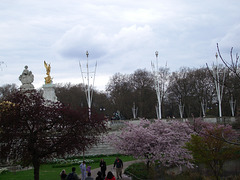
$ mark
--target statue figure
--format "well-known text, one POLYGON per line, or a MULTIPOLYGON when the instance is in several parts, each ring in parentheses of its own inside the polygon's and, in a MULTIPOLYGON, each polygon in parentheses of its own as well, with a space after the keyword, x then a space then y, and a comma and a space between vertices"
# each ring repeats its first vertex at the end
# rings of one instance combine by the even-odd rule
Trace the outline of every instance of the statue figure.
POLYGON ((48 66, 47 64, 44 60, 44 65, 46 69, 46 74, 49 75, 50 75, 50 72, 51 68, 50 63, 48 66))
POLYGON ((31 71, 28 70, 28 66, 26 64, 25 68, 22 73, 19 77, 19 79, 22 83, 22 85, 20 87, 21 90, 29 90, 34 89, 34 86, 31 84, 34 80, 34 76, 31 71))
POLYGON ((57 102, 57 98, 55 94, 55 88, 54 90, 55 85, 52 83, 52 79, 50 75, 51 66, 44 61, 44 65, 46 69, 46 73, 47 77, 45 77, 45 84, 43 86, 43 97, 47 100, 54 101, 52 102, 57 102))
POLYGON ((45 77, 45 84, 49 84, 52 83, 52 79, 50 75, 50 72, 51 68, 50 64, 47 64, 44 60, 44 65, 46 69, 46 73, 47 77, 45 77))

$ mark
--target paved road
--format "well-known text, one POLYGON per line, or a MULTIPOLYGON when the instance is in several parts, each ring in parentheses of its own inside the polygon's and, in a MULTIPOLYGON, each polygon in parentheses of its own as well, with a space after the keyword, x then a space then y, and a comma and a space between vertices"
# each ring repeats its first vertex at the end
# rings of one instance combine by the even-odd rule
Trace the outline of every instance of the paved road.
MULTIPOLYGON (((124 167, 123 168, 123 173, 124 171, 129 165, 130 165, 134 163, 139 162, 139 160, 137 160, 133 161, 123 162, 124 167)), ((114 168, 113 170, 113 165, 114 164, 110 165, 107 166, 106 175, 108 171, 112 171, 116 179, 117 179, 116 177, 116 173, 114 168)), ((100 168, 95 168, 97 169, 93 169, 91 170, 92 176, 94 179, 95 180, 95 179, 97 176, 97 172, 100 171, 100 168)), ((131 178, 124 174, 122 175, 122 179, 120 180, 131 180, 131 178)), ((81 177, 81 176, 82 175, 78 176, 81 177)))

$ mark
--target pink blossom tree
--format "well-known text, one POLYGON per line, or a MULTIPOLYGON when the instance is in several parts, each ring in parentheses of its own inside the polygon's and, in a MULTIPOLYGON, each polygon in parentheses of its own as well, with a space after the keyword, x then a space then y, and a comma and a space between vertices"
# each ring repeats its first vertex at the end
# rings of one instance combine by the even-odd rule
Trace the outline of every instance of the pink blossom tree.
POLYGON ((188 140, 190 140, 192 131, 186 123, 174 121, 165 122, 158 120, 152 122, 148 120, 141 120, 140 124, 136 124, 126 123, 126 127, 122 131, 120 134, 112 134, 109 137, 111 144, 122 153, 125 154, 131 155, 138 159, 145 159, 148 166, 149 163, 158 161, 164 166, 178 165, 177 166, 185 165, 192 168, 192 164, 188 161, 192 159, 192 157, 188 151, 183 147, 188 140))

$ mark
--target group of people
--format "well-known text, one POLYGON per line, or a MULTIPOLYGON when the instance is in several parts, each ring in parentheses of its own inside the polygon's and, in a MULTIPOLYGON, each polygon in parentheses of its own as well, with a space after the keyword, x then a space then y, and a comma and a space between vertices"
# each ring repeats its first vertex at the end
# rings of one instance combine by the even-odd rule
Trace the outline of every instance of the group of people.
MULTIPOLYGON (((100 165, 100 171, 98 171, 97 176, 95 180, 117 180, 111 171, 109 171, 106 176, 107 165, 106 167, 106 162, 102 159, 101 158, 100 165)), ((86 162, 84 161, 80 164, 81 174, 81 180, 94 180, 92 176, 91 178, 91 166, 86 166, 86 162), (86 176, 87 174, 87 178, 86 176)), ((79 180, 79 178, 75 171, 76 171, 76 167, 72 167, 72 172, 67 175, 65 170, 61 170, 63 171, 60 173, 61 180, 79 180)), ((117 157, 115 161, 114 160, 114 164, 113 168, 116 168, 116 171, 117 179, 122 178, 122 172, 123 164, 122 160, 117 157)))
MULTIPOLYGON (((101 172, 99 171, 98 173, 98 177, 96 177, 96 180, 116 180, 116 179, 112 172, 110 170, 107 174, 107 177, 106 174, 106 164, 104 160, 102 159, 101 159, 100 164, 101 172)), ((122 180, 122 172, 123 164, 122 160, 117 157, 114 163, 113 169, 114 168, 116 168, 116 171, 117 179, 119 179, 119 176, 122 180)))

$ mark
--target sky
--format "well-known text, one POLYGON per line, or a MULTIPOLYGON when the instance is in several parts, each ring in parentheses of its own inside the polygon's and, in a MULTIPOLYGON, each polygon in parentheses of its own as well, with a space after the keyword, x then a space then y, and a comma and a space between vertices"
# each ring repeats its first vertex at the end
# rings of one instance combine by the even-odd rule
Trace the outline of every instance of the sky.
POLYGON ((95 89, 103 91, 112 76, 116 73, 131 74, 138 69, 152 70, 151 62, 156 63, 155 51, 158 51, 158 65, 163 67, 167 64, 170 71, 176 71, 183 67, 198 68, 203 67, 216 61, 215 56, 217 50, 216 46, 217 42, 225 60, 230 61, 229 51, 233 46, 234 54, 240 52, 240 0, 234 0, 117 0, 9 0, 0 0, 0 61, 5 63, 1 64, 0 75, 0 86, 15 83, 19 88, 21 84, 19 78, 26 64, 34 76, 34 88, 41 88, 45 82, 46 72, 44 61, 51 65, 51 75, 54 84, 63 83, 69 83, 76 84, 83 83, 79 62, 82 66, 83 76, 86 83, 87 70, 86 66, 87 62, 86 51, 89 52, 88 61, 90 77, 94 78, 94 68, 97 61, 95 81, 95 89))

